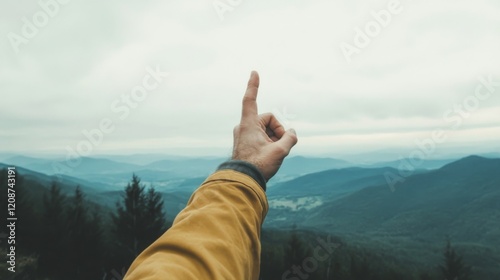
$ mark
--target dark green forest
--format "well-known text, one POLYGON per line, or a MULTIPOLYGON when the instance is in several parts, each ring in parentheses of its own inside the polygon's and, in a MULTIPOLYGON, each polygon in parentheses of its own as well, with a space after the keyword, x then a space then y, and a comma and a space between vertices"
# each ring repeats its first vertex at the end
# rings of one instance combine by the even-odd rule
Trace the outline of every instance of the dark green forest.
MULTIPOLYGON (((170 217, 165 213, 162 196, 152 187, 145 187, 138 176, 133 175, 129 183, 124 187, 121 198, 112 209, 98 205, 89 200, 78 184, 70 191, 62 189, 55 180, 46 186, 26 179, 17 173, 15 186, 16 196, 16 262, 15 273, 8 271, 8 257, 7 234, 2 231, 0 279, 60 280, 75 279, 98 279, 121 280, 133 259, 167 229, 174 217, 170 217)), ((404 279, 446 279, 461 280, 474 279, 473 271, 461 254, 454 248, 450 240, 443 239, 441 262, 431 266, 419 267, 400 261, 397 257, 348 242, 327 232, 315 231, 294 226, 286 230, 276 230, 264 229, 262 233, 261 279, 328 279, 351 280, 404 279)), ((7 201, 7 169, 0 172, 0 201, 7 201)), ((6 221, 7 211, 3 210, 0 219, 6 221)))

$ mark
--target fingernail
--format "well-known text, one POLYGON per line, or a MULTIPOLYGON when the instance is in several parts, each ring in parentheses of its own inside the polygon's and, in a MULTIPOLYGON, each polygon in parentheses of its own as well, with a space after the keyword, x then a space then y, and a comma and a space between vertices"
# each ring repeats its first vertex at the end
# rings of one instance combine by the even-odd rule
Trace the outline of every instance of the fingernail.
POLYGON ((293 128, 289 130, 292 134, 297 135, 296 130, 295 132, 295 128, 294 130, 293 128))

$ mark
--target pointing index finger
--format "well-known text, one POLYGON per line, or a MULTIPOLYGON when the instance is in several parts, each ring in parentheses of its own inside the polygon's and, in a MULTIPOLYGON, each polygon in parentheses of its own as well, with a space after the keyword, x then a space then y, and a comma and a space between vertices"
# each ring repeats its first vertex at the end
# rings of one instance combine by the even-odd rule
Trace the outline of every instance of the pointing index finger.
POLYGON ((255 71, 252 71, 251 74, 243 100, 242 105, 242 120, 247 119, 253 117, 257 117, 258 113, 257 102, 256 102, 259 84, 260 82, 259 74, 255 71))

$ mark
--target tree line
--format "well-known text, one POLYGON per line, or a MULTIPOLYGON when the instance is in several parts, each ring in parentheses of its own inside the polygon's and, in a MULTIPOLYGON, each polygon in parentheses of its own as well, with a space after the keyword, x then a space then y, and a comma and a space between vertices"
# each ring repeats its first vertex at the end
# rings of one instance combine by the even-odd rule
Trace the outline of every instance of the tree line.
POLYGON ((281 234, 275 231, 264 231, 262 235, 262 251, 261 280, 273 280, 277 279, 288 280, 415 280, 472 280, 472 269, 452 245, 448 238, 445 243, 440 263, 430 267, 414 267, 399 260, 395 257, 389 258, 381 254, 368 249, 346 243, 338 237, 332 237, 323 233, 300 230, 294 227, 291 231, 281 234), (284 244, 281 240, 285 240, 284 244))
MULTIPOLYGON (((131 180, 124 189, 121 199, 116 202, 115 209, 107 209, 90 201, 80 187, 76 186, 73 195, 65 195, 56 181, 43 194, 31 193, 31 189, 41 190, 30 181, 29 185, 23 176, 17 176, 16 190, 17 196, 18 226, 16 230, 17 240, 16 273, 8 272, 5 266, 5 245, 1 243, 2 264, 0 264, 0 279, 54 280, 85 279, 122 280, 125 271, 138 254, 167 230, 166 214, 164 210, 162 197, 153 187, 147 188, 142 185, 138 176, 133 175, 131 180)), ((6 202, 6 172, 0 169, 0 200, 6 202)), ((6 209, 2 209, 0 220, 6 221, 6 209)))

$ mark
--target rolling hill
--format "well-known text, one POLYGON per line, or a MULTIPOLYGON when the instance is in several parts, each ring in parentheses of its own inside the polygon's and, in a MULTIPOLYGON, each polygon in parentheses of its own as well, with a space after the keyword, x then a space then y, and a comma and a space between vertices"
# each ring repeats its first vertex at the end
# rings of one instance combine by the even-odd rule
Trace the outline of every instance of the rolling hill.
MULTIPOLYGON (((92 182, 82 179, 65 175, 60 176, 52 175, 48 175, 21 167, 9 164, 0 163, 0 170, 12 166, 16 166, 16 173, 23 178, 23 185, 29 189, 29 195, 38 207, 40 207, 43 197, 48 191, 51 185, 55 183, 61 188, 61 192, 68 196, 73 196, 77 185, 84 193, 86 198, 94 204, 98 204, 110 211, 115 207, 116 202, 120 200, 123 193, 123 190, 131 178, 132 173, 126 173, 126 181, 121 185, 117 187, 112 186, 99 182, 92 182), (111 192, 110 189, 119 189, 111 192)), ((205 177, 199 177, 195 178, 181 179, 170 187, 159 187, 155 186, 156 190, 161 194, 164 200, 164 209, 167 213, 167 218, 171 220, 183 209, 192 193, 205 179, 205 177)), ((142 184, 148 187, 151 185, 141 181, 142 184)))
POLYGON ((343 198, 330 202, 322 206, 305 221, 303 225, 326 228, 332 231, 353 232, 371 232, 382 233, 393 236, 413 236, 434 238, 446 232, 453 237, 464 240, 472 238, 493 241, 500 235, 500 226, 495 228, 488 227, 492 220, 500 221, 500 159, 490 159, 474 156, 470 156, 430 172, 411 176, 396 186, 396 191, 392 192, 384 185, 367 187, 343 198), (471 228, 465 231, 461 223, 467 223, 471 228), (466 219, 469 217, 477 217, 474 219, 466 219))
MULTIPOLYGON (((293 212, 286 212, 272 208, 268 216, 272 219, 275 214, 283 215, 267 225, 281 228, 295 224, 301 227, 330 232, 365 247, 370 247, 374 250, 391 254, 407 262, 425 265, 438 262, 440 257, 440 249, 446 237, 450 237, 464 255, 468 262, 475 267, 479 279, 492 279, 491 275, 500 275, 500 159, 491 159, 475 156, 470 156, 446 165, 439 169, 411 176, 396 186, 395 192, 391 192, 386 183, 368 186, 337 199, 325 200, 316 207, 293 212)), ((314 186, 314 177, 310 177, 308 183, 314 186)), ((320 178, 318 184, 324 184, 324 179, 320 178)))
POLYGON ((270 188, 267 193, 269 197, 280 196, 303 196, 326 195, 349 193, 371 185, 378 185, 386 182, 384 175, 387 172, 398 172, 396 169, 387 167, 381 168, 366 168, 352 167, 350 168, 336 169, 323 171, 309 174, 284 182, 278 184, 270 188))

